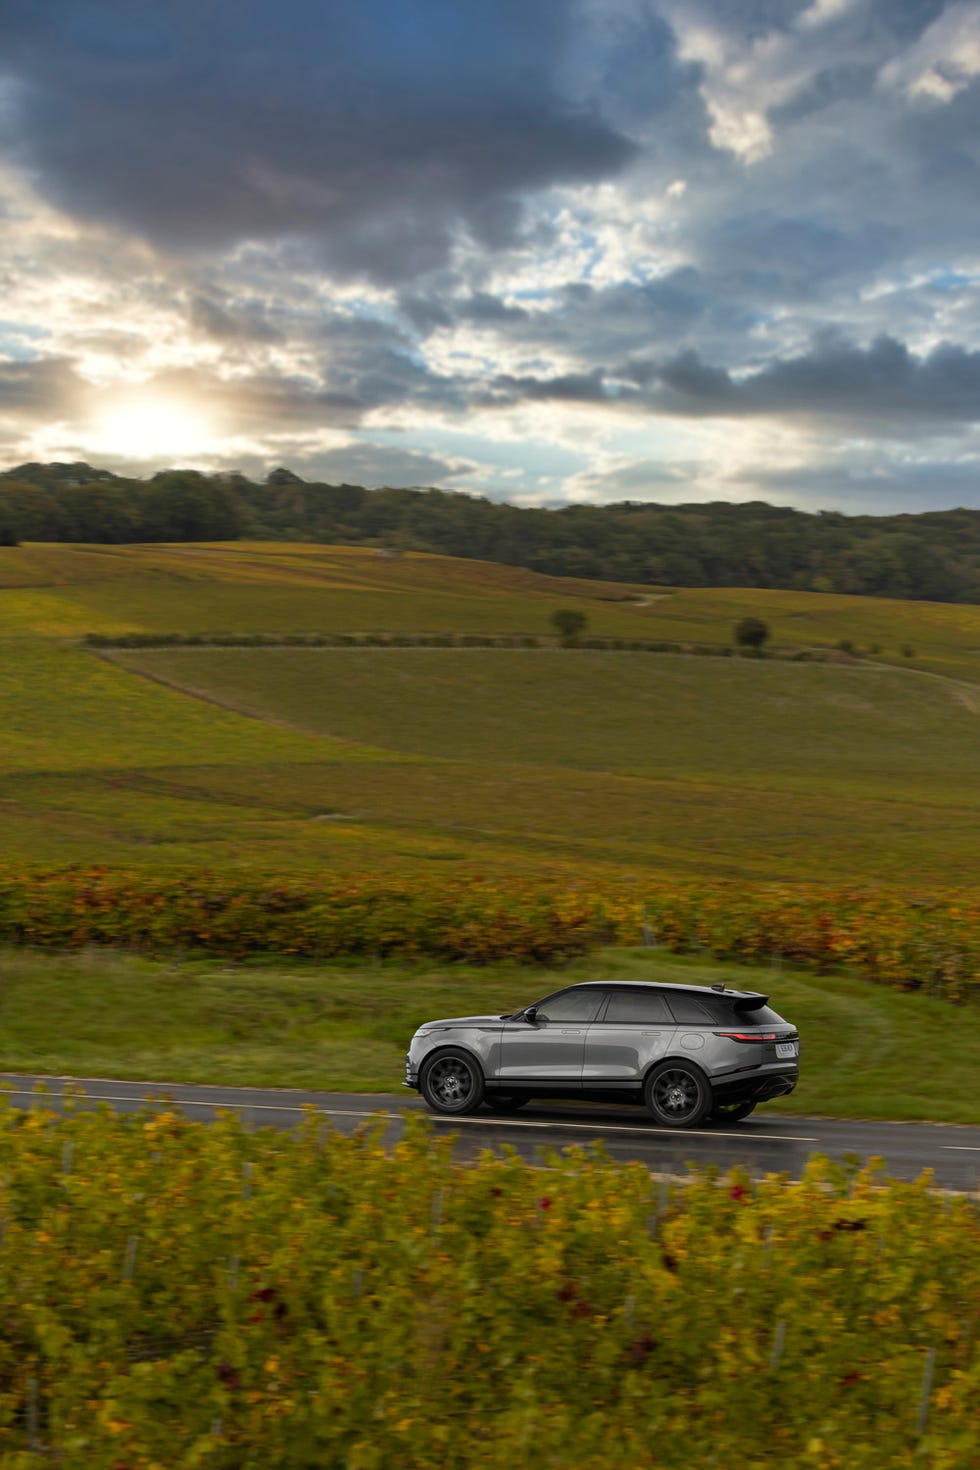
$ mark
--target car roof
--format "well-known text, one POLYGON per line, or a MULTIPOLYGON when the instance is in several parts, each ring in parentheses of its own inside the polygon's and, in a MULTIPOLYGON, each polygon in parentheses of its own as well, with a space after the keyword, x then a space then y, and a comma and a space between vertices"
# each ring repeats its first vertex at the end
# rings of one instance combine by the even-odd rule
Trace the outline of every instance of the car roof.
POLYGON ((724 988, 718 989, 711 987, 663 981, 631 981, 610 979, 581 982, 565 988, 577 988, 581 989, 594 988, 629 990, 637 990, 652 989, 689 992, 695 995, 738 998, 762 996, 760 992, 724 988))

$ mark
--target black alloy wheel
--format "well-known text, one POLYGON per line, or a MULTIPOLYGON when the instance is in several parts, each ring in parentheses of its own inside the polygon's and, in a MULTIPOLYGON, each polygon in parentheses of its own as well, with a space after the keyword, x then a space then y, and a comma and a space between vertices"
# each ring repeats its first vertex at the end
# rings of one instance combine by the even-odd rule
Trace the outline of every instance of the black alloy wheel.
POLYGON ((703 1073, 694 1065, 673 1061, 660 1064, 649 1074, 644 1089, 644 1100, 648 1109, 659 1125, 678 1129, 694 1127, 705 1118, 711 1109, 712 1099, 710 1087, 703 1073))
POLYGON ((463 1051, 445 1051, 439 1053, 424 1066, 420 1079, 420 1090, 423 1098, 431 1110, 444 1114, 463 1115, 474 1112, 484 1099, 484 1079, 476 1060, 463 1051))
POLYGON ((709 1121, 733 1123, 741 1121, 747 1117, 754 1111, 757 1103, 753 1100, 744 1100, 739 1102, 723 1103, 715 1104, 709 1116, 709 1121))

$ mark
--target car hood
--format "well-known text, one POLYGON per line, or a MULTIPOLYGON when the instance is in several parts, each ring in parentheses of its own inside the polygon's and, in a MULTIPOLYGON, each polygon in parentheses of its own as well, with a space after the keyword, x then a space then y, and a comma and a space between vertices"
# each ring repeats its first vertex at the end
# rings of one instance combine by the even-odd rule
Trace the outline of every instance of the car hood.
POLYGON ((503 1024, 502 1017, 498 1014, 472 1016, 440 1019, 426 1022, 419 1028, 428 1030, 442 1028, 446 1029, 450 1028, 499 1026, 503 1024))

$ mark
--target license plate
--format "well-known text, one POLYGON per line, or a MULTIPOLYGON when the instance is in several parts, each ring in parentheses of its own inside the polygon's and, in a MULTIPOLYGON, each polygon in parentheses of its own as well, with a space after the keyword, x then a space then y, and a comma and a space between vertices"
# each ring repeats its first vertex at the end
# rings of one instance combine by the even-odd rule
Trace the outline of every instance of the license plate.
POLYGON ((776 1046, 776 1057, 785 1059, 794 1058, 798 1055, 798 1048, 797 1043, 793 1042, 787 1043, 778 1043, 776 1046))

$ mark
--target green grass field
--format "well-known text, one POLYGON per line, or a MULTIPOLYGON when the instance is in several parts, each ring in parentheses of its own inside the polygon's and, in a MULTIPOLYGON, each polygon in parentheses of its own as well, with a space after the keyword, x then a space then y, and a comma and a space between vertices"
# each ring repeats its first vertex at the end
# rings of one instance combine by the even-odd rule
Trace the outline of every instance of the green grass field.
MULTIPOLYGON (((363 548, 245 544, 213 546, 0 548, 0 818, 7 861, 277 871, 525 876, 561 886, 656 873, 785 882, 872 883, 909 892, 962 886, 980 862, 980 788, 976 780, 980 703, 980 609, 768 591, 654 589, 554 579, 517 569, 416 554, 388 561, 363 548), (780 650, 830 648, 845 637, 877 658, 834 664, 567 649, 181 649, 92 651, 80 642, 86 632, 278 633, 383 632, 520 633, 548 639, 552 611, 573 605, 587 612, 590 633, 731 646, 733 623, 749 613, 764 617, 780 650)), ((395 1086, 406 1035, 424 1015, 515 1003, 556 978, 517 972, 221 967, 145 961, 119 955, 6 955, 0 1003, 0 1056, 7 1068, 375 1089, 395 1086)), ((952 1014, 944 1005, 845 978, 779 975, 779 1008, 808 1030, 808 1083, 784 1109, 977 1121, 971 1029, 935 1098, 908 1088, 920 1055, 947 1042, 952 1014)), ((739 975, 656 954, 656 972, 705 980, 739 975)), ((606 973, 641 973, 651 957, 606 954, 606 973)))
POLYGON ((445 632, 550 634, 549 613, 570 603, 587 612, 590 632, 609 637, 645 637, 731 645, 733 624, 750 613, 769 623, 774 646, 832 648, 847 638, 864 654, 877 647, 876 659, 980 683, 980 607, 762 589, 670 589, 547 577, 520 568, 414 553, 390 561, 365 548, 263 543, 225 543, 215 545, 87 547, 63 544, 0 549, 0 629, 6 634, 74 637, 87 632, 445 632))
POLYGON ((819 977, 789 969, 739 967, 647 950, 612 950, 557 970, 529 970, 506 964, 481 968, 328 963, 325 967, 267 963, 232 968, 203 962, 149 960, 106 950, 61 956, 8 950, 2 956, 3 983, 0 992, 0 1055, 5 1069, 60 1075, 114 1076, 137 1080, 222 1083, 401 1093, 405 1046, 417 1024, 434 1016, 513 1010, 571 981, 595 978, 657 979, 705 985, 717 982, 768 992, 780 1014, 800 1027, 804 1046, 802 1081, 796 1093, 765 1108, 773 1113, 980 1123, 980 1099, 974 1082, 980 1068, 980 1030, 962 1024, 963 1014, 924 996, 897 993, 844 976, 819 977), (943 1057, 941 1086, 924 1059, 943 1057))
POLYGON ((899 886, 958 883, 980 858, 974 754, 980 697, 980 608, 732 589, 655 589, 547 578, 519 569, 418 554, 388 561, 363 548, 245 544, 212 546, 0 548, 0 812, 7 856, 32 861, 398 870, 450 863, 456 870, 554 875, 662 870, 755 879, 877 881, 899 886), (103 659, 79 644, 85 632, 437 632, 550 634, 550 613, 571 603, 587 612, 591 632, 730 645, 732 624, 749 612, 763 616, 784 648, 879 643, 881 659, 838 665, 575 650, 406 650, 198 649, 118 651, 103 659))

